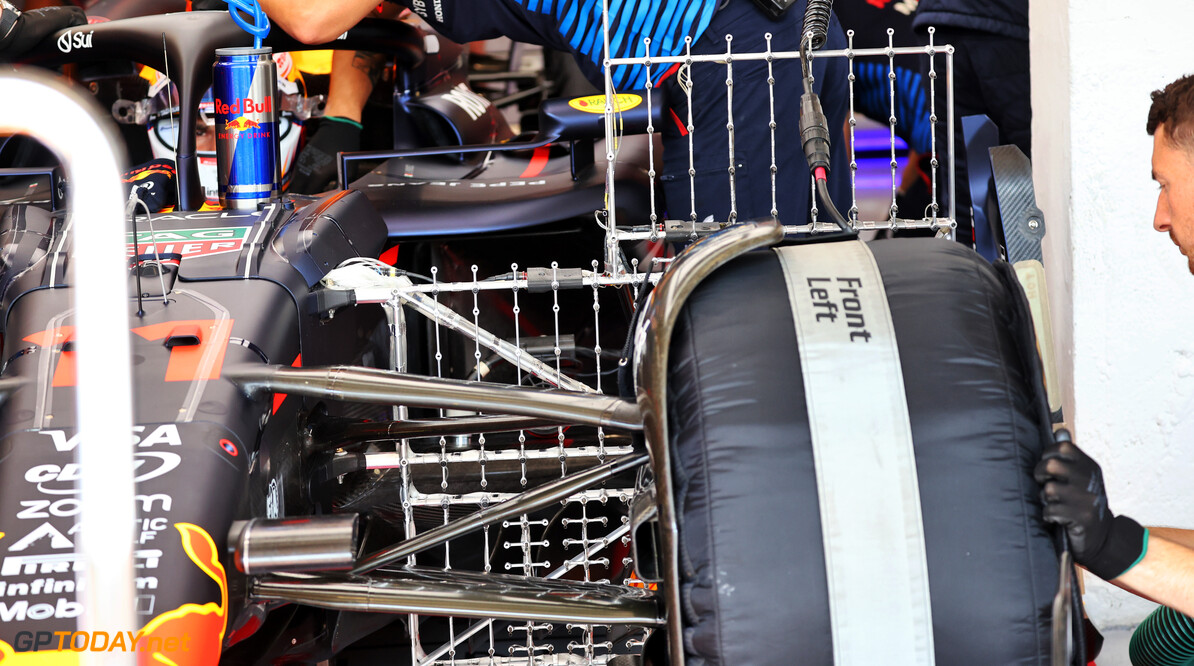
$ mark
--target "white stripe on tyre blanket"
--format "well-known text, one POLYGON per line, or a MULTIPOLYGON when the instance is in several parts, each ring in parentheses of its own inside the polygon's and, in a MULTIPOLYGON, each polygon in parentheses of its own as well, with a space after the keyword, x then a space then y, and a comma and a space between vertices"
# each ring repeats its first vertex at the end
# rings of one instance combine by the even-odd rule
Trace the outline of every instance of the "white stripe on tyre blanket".
POLYGON ((882 279, 871 252, 863 242, 851 241, 776 248, 783 268, 798 340, 816 470, 836 666, 917 665, 935 664, 925 544, 912 438, 897 343, 882 279))

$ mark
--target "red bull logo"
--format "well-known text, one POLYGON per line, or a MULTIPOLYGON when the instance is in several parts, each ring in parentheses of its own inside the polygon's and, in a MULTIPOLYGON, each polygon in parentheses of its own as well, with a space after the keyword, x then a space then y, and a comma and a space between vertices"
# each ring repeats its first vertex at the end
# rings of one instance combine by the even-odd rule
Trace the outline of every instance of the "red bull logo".
POLYGON ((145 625, 141 632, 151 643, 154 638, 160 638, 161 649, 140 653, 139 664, 175 664, 179 666, 200 666, 218 663, 222 647, 228 602, 228 592, 225 572, 219 558, 219 553, 212 538, 201 528, 191 523, 178 523, 174 526, 179 531, 184 549, 189 559, 219 586, 221 597, 220 604, 210 602, 203 604, 188 603, 159 615, 145 625), (179 644, 168 647, 165 641, 171 637, 187 636, 192 638, 184 651, 179 644))
POLYGON ((238 116, 238 117, 225 121, 225 129, 242 131, 253 128, 260 128, 260 123, 249 119, 243 116, 238 116))
POLYGON ((50 640, 35 642, 34 632, 25 632, 16 646, 0 640, 0 662, 5 666, 76 666, 81 663, 81 652, 134 652, 139 666, 205 666, 218 663, 222 650, 228 603, 228 592, 226 576, 214 540, 201 528, 191 523, 175 523, 187 558, 220 588, 220 603, 187 603, 158 615, 138 631, 117 632, 114 637, 104 632, 39 632, 49 634, 50 640), (96 646, 96 638, 103 640, 102 646, 96 646))
POLYGON ((234 100, 230 103, 224 102, 217 98, 214 102, 214 109, 217 114, 227 116, 239 116, 243 114, 267 114, 273 112, 273 101, 272 97, 266 97, 263 101, 257 102, 250 98, 245 98, 241 100, 234 100))

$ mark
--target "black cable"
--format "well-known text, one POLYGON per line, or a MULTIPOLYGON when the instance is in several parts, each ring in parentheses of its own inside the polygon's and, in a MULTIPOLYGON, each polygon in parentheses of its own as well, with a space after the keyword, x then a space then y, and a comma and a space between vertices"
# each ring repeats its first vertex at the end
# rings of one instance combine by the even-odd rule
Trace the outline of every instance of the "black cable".
POLYGON ((851 226, 847 220, 836 207, 829 195, 826 179, 816 178, 817 193, 830 217, 839 227, 842 231, 856 236, 857 231, 851 226))
POLYGON ((802 33, 807 39, 811 32, 812 50, 820 49, 826 41, 832 14, 832 0, 808 0, 805 12, 802 33))
POLYGON ((801 99, 800 125, 802 145, 808 165, 814 176, 816 185, 813 196, 818 197, 829 216, 842 231, 851 234, 857 233, 836 207, 829 195, 827 179, 831 166, 831 135, 818 95, 814 92, 811 62, 813 51, 820 48, 826 41, 832 13, 832 0, 807 0, 803 29, 804 36, 801 42, 801 59, 804 93, 801 99))
POLYGON ((420 279, 428 283, 433 283, 436 281, 432 278, 418 273, 400 269, 395 269, 395 272, 399 275, 420 279))

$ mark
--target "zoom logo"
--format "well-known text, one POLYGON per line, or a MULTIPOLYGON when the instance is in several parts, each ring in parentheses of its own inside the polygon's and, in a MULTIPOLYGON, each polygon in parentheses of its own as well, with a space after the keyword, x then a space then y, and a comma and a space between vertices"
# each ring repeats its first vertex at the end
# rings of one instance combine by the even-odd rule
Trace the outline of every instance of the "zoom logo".
POLYGON ((57 41, 57 47, 63 53, 69 53, 73 50, 78 49, 88 49, 92 47, 92 40, 94 31, 85 32, 79 31, 68 31, 60 36, 57 41))

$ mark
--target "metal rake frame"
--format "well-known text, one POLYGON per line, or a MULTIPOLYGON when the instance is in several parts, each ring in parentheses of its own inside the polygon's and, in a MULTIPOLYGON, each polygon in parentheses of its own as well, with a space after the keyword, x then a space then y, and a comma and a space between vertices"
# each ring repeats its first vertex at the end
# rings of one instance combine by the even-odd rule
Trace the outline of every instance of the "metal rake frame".
MULTIPOLYGON (((253 586, 256 598, 312 603, 311 589, 336 585, 336 595, 320 597, 322 607, 381 610, 407 614, 412 628, 418 626, 418 614, 432 611, 477 620, 458 630, 455 619, 449 619, 449 641, 431 651, 424 650, 414 629, 410 656, 413 664, 608 663, 615 647, 598 628, 620 623, 668 627, 672 664, 683 664, 677 528, 669 464, 666 407, 667 357, 672 327, 685 300, 706 276, 741 253, 780 242, 786 235, 836 232, 836 224, 818 221, 814 198, 811 224, 781 226, 778 222, 737 224, 732 95, 727 137, 731 214, 724 223, 698 224, 694 203, 686 221, 660 220, 655 201, 656 172, 652 165, 650 211, 646 223, 620 227, 616 219, 615 164, 619 137, 610 68, 621 64, 651 67, 704 62, 723 64, 732 87, 734 62, 766 61, 770 102, 772 216, 777 185, 773 65, 802 58, 799 52, 771 51, 769 33, 767 52, 734 54, 727 36, 725 54, 692 55, 689 39, 683 57, 606 59, 606 208, 597 216, 605 231, 602 259, 564 281, 558 263, 547 268, 555 318, 553 359, 539 360, 523 349, 519 325, 519 295, 532 290, 531 276, 513 264, 509 275, 482 279, 473 265, 471 281, 438 282, 436 268, 428 285, 377 268, 363 285, 334 270, 324 284, 353 291, 354 303, 382 305, 391 331, 390 370, 398 377, 407 373, 407 314, 411 311, 434 322, 437 379, 409 376, 411 396, 423 385, 430 397, 420 404, 439 406, 440 419, 410 423, 406 401, 395 400, 387 436, 375 438, 393 449, 364 452, 366 470, 399 469, 403 484, 402 507, 407 539, 359 560, 351 579, 313 575, 297 581, 268 575, 253 586), (634 336, 636 403, 609 398, 607 414, 636 412, 629 430, 643 429, 649 457, 626 445, 606 446, 604 429, 612 423, 591 406, 568 410, 568 399, 599 399, 603 389, 599 288, 637 286, 649 280, 658 284, 634 336), (654 593, 625 586, 631 581, 591 581, 590 565, 610 563, 599 556, 612 545, 625 544, 640 525, 628 516, 613 526, 590 519, 586 506, 611 500, 629 505, 642 489, 642 476, 632 487, 610 488, 606 485, 618 473, 650 468, 658 520, 662 585, 654 593), (592 289, 595 331, 596 387, 569 377, 561 371, 560 292, 567 289, 592 289), (535 549, 544 544, 548 521, 530 517, 535 510, 559 503, 581 506, 580 537, 564 539, 580 552, 560 563, 536 560, 535 549), (623 242, 675 240, 678 235, 694 243, 659 274, 642 272, 622 255, 623 242), (477 529, 483 531, 486 554, 483 575, 493 576, 495 587, 451 569, 450 540, 477 529), (478 294, 494 289, 512 293, 515 335, 511 341, 480 326, 478 294), (475 367, 467 379, 442 379, 440 333, 462 336, 473 344, 475 367), (490 527, 517 530, 518 538, 503 545, 521 553, 521 583, 490 567, 490 527), (482 388, 482 348, 516 367, 518 386, 482 388), (583 570, 585 582, 574 584, 580 597, 543 611, 544 585, 574 570, 583 570), (424 574, 416 591, 408 588, 418 552, 443 547, 446 567, 434 579, 424 574), (487 487, 486 466, 518 464, 522 483, 521 492, 496 492, 487 487), (523 642, 506 657, 495 654, 494 619, 525 618, 511 630, 525 633, 523 642), (582 633, 566 647, 569 654, 553 654, 540 638, 556 621, 582 633), (566 448, 564 427, 571 422, 597 426, 597 446, 566 448), (478 486, 471 492, 448 492, 453 468, 480 468, 478 486), (455 659, 458 645, 488 632, 488 657, 455 659), (443 510, 442 525, 420 533, 415 527, 416 508, 443 510), (518 431, 518 448, 487 449, 486 433, 518 431), (527 483, 527 472, 559 463, 559 478, 532 488, 527 483), (441 294, 472 294, 471 318, 440 302, 441 294), (554 442, 528 446, 527 429, 545 426, 556 428, 554 442), (418 488, 412 479, 440 468, 441 488, 418 488), (565 392, 522 389, 524 374, 565 392), (460 415, 450 410, 541 418, 494 423, 505 417, 460 415), (438 450, 416 451, 411 441, 438 436, 438 450), (468 517, 452 519, 451 507, 478 507, 468 517), (477 435, 461 446, 449 438, 477 435)), ((854 58, 886 56, 891 73, 896 55, 930 55, 932 200, 923 218, 898 218, 894 81, 889 87, 892 197, 888 221, 859 220, 856 186, 857 159, 851 139, 850 163, 852 200, 848 218, 854 229, 930 229, 949 237, 955 225, 953 47, 930 44, 924 47, 894 47, 889 29, 887 49, 854 49, 852 32, 847 50, 815 52, 813 58, 842 57, 850 61, 849 127, 852 140, 855 125, 854 58), (935 56, 945 55, 949 214, 940 216, 935 56)), ((608 54, 608 10, 604 35, 608 54)), ((690 164, 693 149, 690 117, 690 164)))

